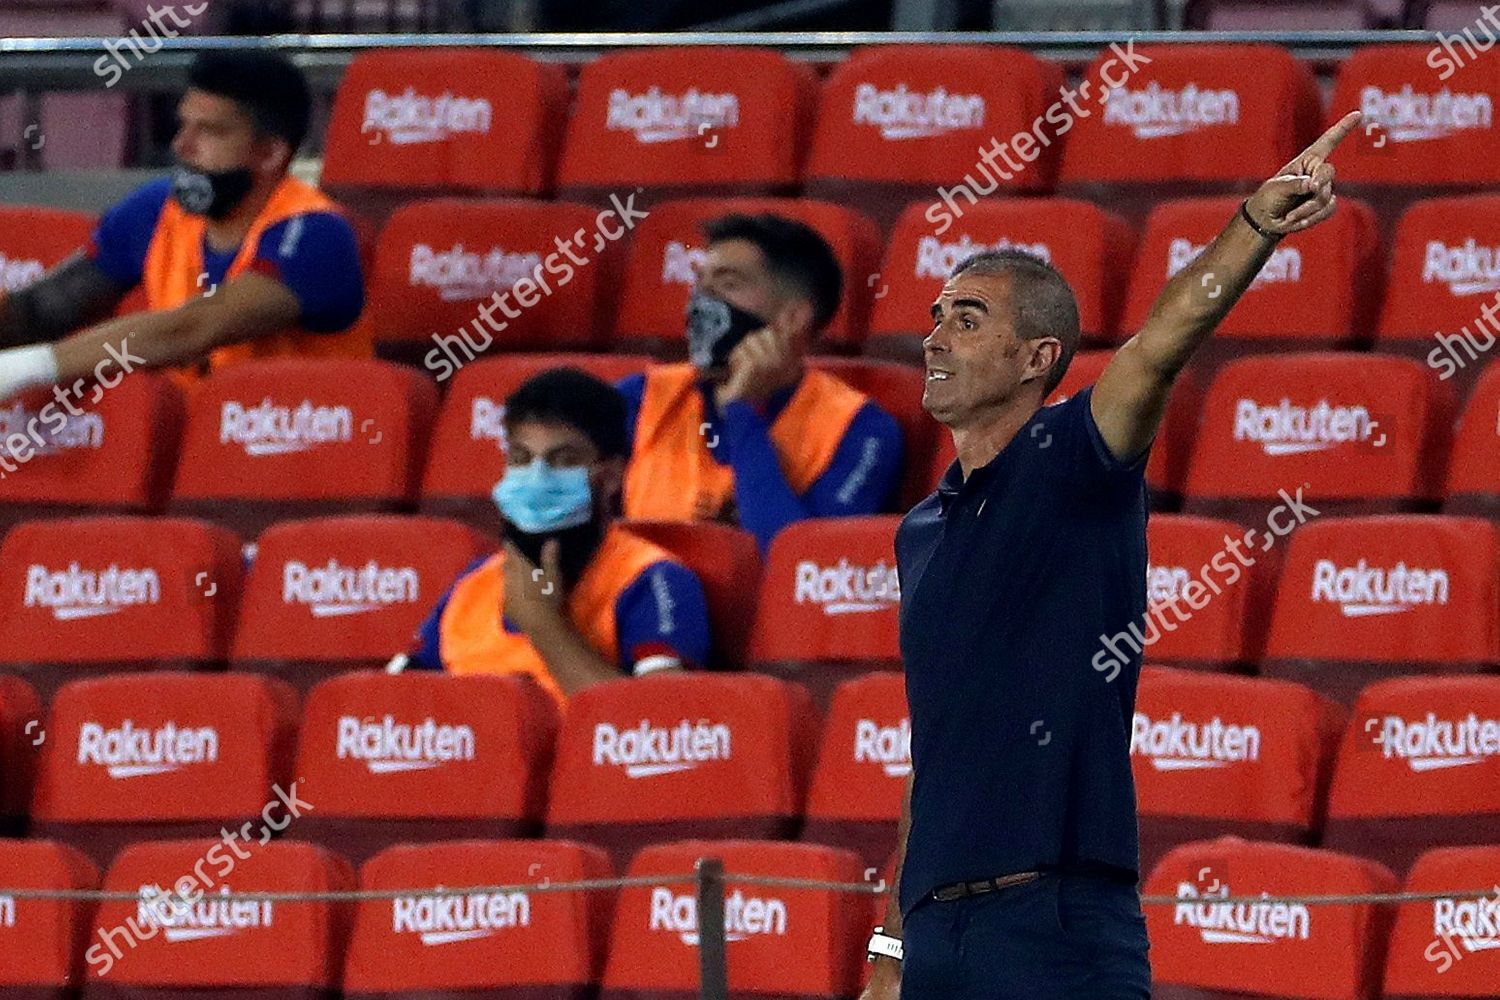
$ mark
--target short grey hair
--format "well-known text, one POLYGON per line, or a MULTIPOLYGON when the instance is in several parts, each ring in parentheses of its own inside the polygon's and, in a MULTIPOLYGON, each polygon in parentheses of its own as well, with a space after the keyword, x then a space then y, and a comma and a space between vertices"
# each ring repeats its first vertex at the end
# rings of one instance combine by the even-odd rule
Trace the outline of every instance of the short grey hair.
POLYGON ((1010 279, 1010 300, 1015 334, 1022 341, 1054 336, 1062 342, 1062 352, 1047 376, 1044 391, 1044 399, 1060 384, 1079 347, 1081 332, 1077 302, 1070 285, 1060 272, 1047 261, 1033 254, 1015 249, 981 251, 965 259, 952 272, 953 279, 965 273, 993 276, 1008 275, 1010 279))

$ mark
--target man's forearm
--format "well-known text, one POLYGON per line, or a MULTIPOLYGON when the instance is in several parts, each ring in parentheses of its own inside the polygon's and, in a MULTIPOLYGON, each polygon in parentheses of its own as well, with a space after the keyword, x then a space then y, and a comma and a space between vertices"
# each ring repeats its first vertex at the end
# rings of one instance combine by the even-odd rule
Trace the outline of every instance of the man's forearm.
POLYGON ((0 348, 55 340, 74 330, 107 317, 127 291, 80 253, 59 264, 35 283, 0 297, 0 348))
POLYGON ((899 938, 902 926, 902 918, 899 889, 909 836, 912 783, 914 778, 909 774, 906 783, 903 799, 902 813, 898 824, 896 854, 892 880, 888 888, 888 898, 883 926, 886 933, 899 938))
POLYGON ((528 637, 565 694, 571 695, 584 688, 621 677, 620 671, 597 652, 570 622, 560 615, 555 620, 528 630, 528 637))

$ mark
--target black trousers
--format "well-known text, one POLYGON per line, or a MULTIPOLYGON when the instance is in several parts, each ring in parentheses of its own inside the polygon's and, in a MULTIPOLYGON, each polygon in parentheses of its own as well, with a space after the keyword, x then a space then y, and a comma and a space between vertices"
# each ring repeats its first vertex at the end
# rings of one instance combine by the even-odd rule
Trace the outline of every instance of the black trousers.
POLYGON ((902 1000, 1150 1000, 1150 974, 1146 928, 1136 887, 1094 875, 1046 874, 1034 882, 947 902, 929 899, 915 906, 903 922, 902 1000))

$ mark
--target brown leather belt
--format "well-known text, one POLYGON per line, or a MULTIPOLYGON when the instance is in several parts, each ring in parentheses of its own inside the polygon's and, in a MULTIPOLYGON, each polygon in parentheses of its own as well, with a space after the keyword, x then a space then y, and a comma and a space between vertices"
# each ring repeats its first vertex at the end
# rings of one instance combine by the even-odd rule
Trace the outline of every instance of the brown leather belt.
POLYGON ((932 892, 932 898, 938 901, 946 902, 970 896, 983 894, 1036 881, 1042 874, 1036 871, 1029 871, 982 880, 962 882, 940 887, 932 892))

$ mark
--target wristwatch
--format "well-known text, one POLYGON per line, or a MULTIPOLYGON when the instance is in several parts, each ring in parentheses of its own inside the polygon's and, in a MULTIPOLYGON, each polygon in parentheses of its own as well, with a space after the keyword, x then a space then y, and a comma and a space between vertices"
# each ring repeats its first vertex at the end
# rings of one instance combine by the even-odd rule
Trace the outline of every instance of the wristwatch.
POLYGON ((903 944, 901 939, 885 934, 883 926, 876 926, 873 931, 872 935, 867 945, 867 961, 873 961, 878 957, 887 957, 892 958, 899 962, 903 960, 903 944))

